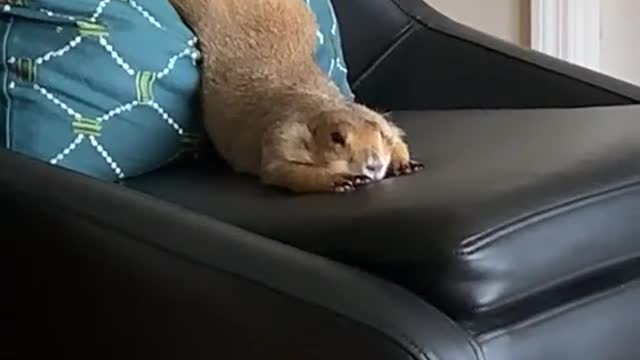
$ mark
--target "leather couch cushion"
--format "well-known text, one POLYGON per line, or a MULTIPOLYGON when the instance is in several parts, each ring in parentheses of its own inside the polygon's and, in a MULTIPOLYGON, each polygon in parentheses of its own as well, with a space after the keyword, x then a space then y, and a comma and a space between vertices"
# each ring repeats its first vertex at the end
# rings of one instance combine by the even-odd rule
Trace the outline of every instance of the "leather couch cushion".
POLYGON ((404 285, 442 308, 458 320, 484 318, 493 321, 514 321, 508 317, 525 316, 518 308, 535 298, 535 307, 526 306, 524 312, 538 310, 541 305, 551 307, 571 298, 602 290, 585 286, 609 287, 640 267, 633 263, 640 252, 640 185, 640 107, 623 107, 580 109, 444 111, 395 113, 395 120, 407 130, 415 155, 427 163, 427 171, 412 176, 387 180, 347 195, 292 196, 260 185, 254 179, 232 174, 229 170, 210 163, 184 164, 130 181, 128 186, 309 251, 358 266, 404 285), (595 276, 603 281, 586 281, 595 276))

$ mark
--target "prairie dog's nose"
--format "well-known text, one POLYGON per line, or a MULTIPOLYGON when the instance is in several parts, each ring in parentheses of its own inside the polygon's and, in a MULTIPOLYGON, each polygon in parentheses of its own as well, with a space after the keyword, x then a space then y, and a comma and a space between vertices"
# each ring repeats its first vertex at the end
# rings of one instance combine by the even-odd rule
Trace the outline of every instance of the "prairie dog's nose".
POLYGON ((384 168, 385 166, 379 157, 374 155, 368 158, 363 170, 366 175, 375 180, 379 180, 383 175, 384 168))

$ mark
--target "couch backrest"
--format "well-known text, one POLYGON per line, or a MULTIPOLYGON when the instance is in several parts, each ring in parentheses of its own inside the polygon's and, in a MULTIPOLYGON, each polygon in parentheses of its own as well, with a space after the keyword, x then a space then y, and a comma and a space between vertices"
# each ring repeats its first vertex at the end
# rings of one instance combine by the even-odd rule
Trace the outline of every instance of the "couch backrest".
POLYGON ((349 68, 349 79, 352 83, 364 75, 371 66, 392 46, 394 42, 407 28, 412 20, 391 0, 332 0, 340 24, 346 61, 349 68))

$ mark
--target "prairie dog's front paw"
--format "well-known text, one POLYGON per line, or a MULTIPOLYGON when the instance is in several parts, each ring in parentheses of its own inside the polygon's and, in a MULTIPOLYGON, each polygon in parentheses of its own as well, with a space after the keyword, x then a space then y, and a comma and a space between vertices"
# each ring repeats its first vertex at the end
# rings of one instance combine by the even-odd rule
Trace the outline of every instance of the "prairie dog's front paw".
POLYGON ((346 174, 337 174, 332 177, 332 188, 334 192, 342 193, 354 191, 358 187, 371 183, 372 179, 364 175, 346 174))
POLYGON ((424 169, 424 165, 420 162, 416 160, 402 160, 392 161, 389 167, 388 176, 393 177, 407 175, 415 173, 420 171, 424 169))
POLYGON ((424 165, 420 162, 411 158, 411 156, 408 145, 403 141, 397 141, 394 146, 392 151, 391 158, 387 173, 387 177, 394 177, 412 174, 424 169, 424 165))

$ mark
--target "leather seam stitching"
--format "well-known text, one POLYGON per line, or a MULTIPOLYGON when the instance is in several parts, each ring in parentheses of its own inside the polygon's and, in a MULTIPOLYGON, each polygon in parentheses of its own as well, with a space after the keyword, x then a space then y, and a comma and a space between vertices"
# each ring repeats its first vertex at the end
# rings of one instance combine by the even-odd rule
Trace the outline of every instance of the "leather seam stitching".
POLYGON ((637 190, 640 184, 640 180, 634 180, 629 183, 599 190, 560 202, 560 203, 536 210, 527 215, 522 216, 479 234, 463 239, 455 253, 461 256, 470 256, 492 245, 506 236, 521 230, 540 223, 548 219, 569 213, 576 210, 585 208, 595 202, 599 202, 610 199, 627 192, 637 190))
POLYGON ((368 79, 381 65, 385 60, 389 58, 403 42, 415 32, 415 21, 409 21, 398 33, 394 38, 389 46, 366 67, 353 83, 352 87, 356 92, 362 83, 368 79))
POLYGON ((627 288, 640 285, 640 279, 636 279, 625 283, 595 294, 575 300, 571 302, 535 315, 527 319, 515 323, 504 328, 487 332, 476 337, 480 343, 487 342, 511 332, 518 330, 525 329, 530 326, 535 325, 547 320, 556 318, 564 314, 580 307, 594 303, 604 298, 614 295, 623 291, 627 288))
POLYGON ((502 299, 488 306, 481 306, 473 308, 473 312, 480 313, 490 311, 516 303, 521 300, 546 291, 565 284, 570 283, 584 275, 590 274, 599 270, 618 265, 640 257, 640 251, 636 251, 629 255, 618 257, 614 259, 600 262, 583 269, 569 273, 542 285, 527 290, 502 299))

